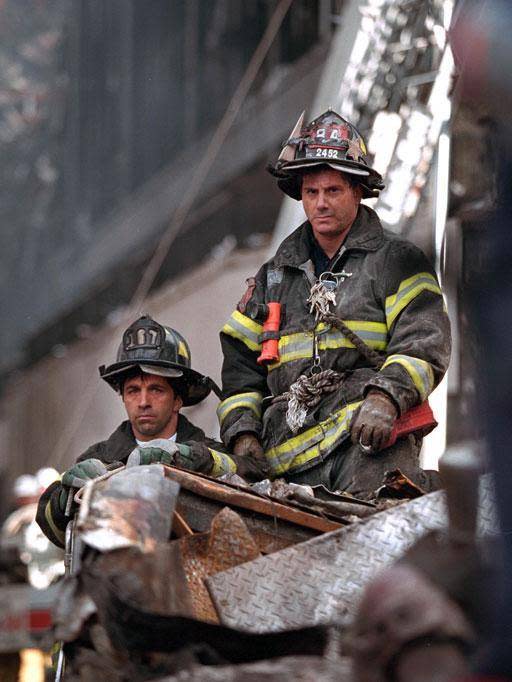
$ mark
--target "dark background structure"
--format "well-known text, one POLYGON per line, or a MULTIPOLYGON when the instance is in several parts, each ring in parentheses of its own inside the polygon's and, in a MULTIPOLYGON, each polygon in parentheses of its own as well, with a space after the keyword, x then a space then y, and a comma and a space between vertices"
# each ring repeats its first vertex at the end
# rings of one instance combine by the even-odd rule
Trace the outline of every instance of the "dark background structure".
MULTIPOLYGON (((87 326, 99 324, 129 300, 144 265, 156 245, 191 170, 203 153, 277 5, 274 0, 200 2, 196 0, 152 0, 150 4, 140 0, 7 0, 0 5, 0 145, 2 156, 0 198, 2 241, 0 256, 3 331, 0 343, 0 375, 30 364, 87 332, 87 326)), ((213 173, 190 220, 201 236, 190 250, 191 233, 179 237, 155 285, 199 263, 232 230, 237 243, 247 242, 255 228, 245 219, 256 211, 259 232, 270 232, 280 198, 271 181, 252 176, 286 135, 290 119, 304 103, 288 91, 321 64, 341 3, 295 0, 250 94, 239 122, 236 139, 228 139, 217 163, 221 173, 213 173), (253 202, 255 190, 266 192, 266 204, 253 202), (260 132, 258 145, 253 145, 254 127, 260 132), (275 105, 285 98, 288 103, 278 112, 275 105)))

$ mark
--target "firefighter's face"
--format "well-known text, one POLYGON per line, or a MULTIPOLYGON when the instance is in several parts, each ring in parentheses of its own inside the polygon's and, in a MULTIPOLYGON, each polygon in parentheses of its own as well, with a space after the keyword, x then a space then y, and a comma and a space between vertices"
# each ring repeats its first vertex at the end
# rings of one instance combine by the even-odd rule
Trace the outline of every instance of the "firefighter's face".
POLYGON ((329 168, 305 174, 302 181, 302 200, 305 213, 312 226, 315 237, 322 242, 322 237, 330 239, 340 236, 350 228, 357 214, 361 197, 361 191, 359 186, 353 187, 341 172, 334 169, 329 168))
POLYGON ((151 374, 144 374, 126 380, 123 389, 122 398, 135 436, 138 440, 147 441, 157 438, 168 438, 176 432, 179 411, 182 406, 182 401, 164 377, 151 374))

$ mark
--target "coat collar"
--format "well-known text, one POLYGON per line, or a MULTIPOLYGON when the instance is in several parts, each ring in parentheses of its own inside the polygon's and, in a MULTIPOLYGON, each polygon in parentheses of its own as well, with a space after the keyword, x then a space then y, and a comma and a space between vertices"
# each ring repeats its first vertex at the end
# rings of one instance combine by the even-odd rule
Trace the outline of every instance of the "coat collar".
MULTIPOLYGON (((368 206, 361 204, 354 222, 348 233, 345 243, 346 250, 355 249, 367 251, 374 251, 381 247, 384 240, 384 234, 382 226, 376 212, 368 206)), ((274 267, 289 266, 298 267, 310 259, 310 247, 312 235, 310 222, 305 222, 283 241, 279 247, 273 260, 274 267)))
POLYGON ((184 443, 188 441, 198 441, 200 442, 206 439, 204 431, 190 422, 183 414, 179 414, 177 432, 177 442, 184 443))

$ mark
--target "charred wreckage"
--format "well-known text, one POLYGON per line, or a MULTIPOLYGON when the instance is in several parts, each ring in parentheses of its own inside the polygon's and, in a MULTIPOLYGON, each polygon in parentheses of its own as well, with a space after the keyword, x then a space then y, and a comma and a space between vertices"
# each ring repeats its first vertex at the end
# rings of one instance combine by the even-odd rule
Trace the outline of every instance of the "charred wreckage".
POLYGON ((40 591, 26 584, 1 587, 0 647, 2 654, 27 648, 49 649, 59 642, 56 679, 85 682, 107 676, 112 680, 245 680, 249 679, 378 680, 431 679, 436 662, 455 673, 466 673, 477 638, 485 618, 476 596, 491 575, 489 561, 496 524, 490 483, 468 451, 447 451, 440 465, 446 490, 425 494, 399 471, 390 472, 373 502, 313 487, 268 480, 249 485, 234 473, 218 479, 160 464, 118 468, 90 482, 74 496, 80 509, 66 530, 66 578, 40 591))

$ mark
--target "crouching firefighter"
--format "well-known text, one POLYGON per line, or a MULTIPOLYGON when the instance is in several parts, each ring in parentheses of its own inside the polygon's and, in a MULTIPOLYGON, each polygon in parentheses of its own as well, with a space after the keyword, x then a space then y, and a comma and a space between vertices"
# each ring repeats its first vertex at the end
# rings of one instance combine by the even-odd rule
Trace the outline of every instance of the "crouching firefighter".
POLYGON ((88 480, 103 475, 116 464, 125 464, 130 456, 130 464, 163 463, 217 477, 229 472, 235 472, 249 480, 259 480, 265 476, 255 461, 225 454, 223 445, 206 437, 204 432, 180 413, 181 408, 196 405, 207 397, 214 385, 211 379, 192 369, 190 349, 182 335, 170 327, 161 325, 149 316, 143 316, 125 330, 118 352, 116 362, 99 368, 100 376, 121 396, 128 418, 105 440, 92 445, 78 458, 77 463, 63 474, 61 480, 51 484, 41 496, 38 504, 37 521, 46 535, 58 546, 64 546, 65 529, 70 517, 66 505, 70 488, 81 488, 88 480), (164 439, 166 443, 157 442, 151 446, 156 439, 164 439))
POLYGON ((424 254, 413 244, 384 230, 375 211, 361 203, 361 199, 376 197, 383 186, 381 175, 367 164, 365 142, 355 127, 331 109, 306 125, 301 117, 285 144, 275 167, 270 169, 283 193, 302 202, 307 219, 281 243, 273 257, 248 282, 248 289, 220 334, 224 357, 222 376, 224 398, 218 409, 222 440, 235 454, 265 455, 274 476, 283 476, 289 481, 369 496, 381 485, 385 472, 397 468, 427 490, 435 487, 435 474, 427 475, 418 464, 422 437, 435 423, 425 400, 444 375, 450 358, 450 328, 439 284, 434 271, 424 254), (406 436, 396 439, 397 429, 407 422, 414 427, 406 436))

